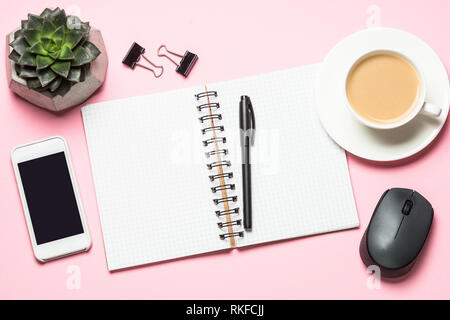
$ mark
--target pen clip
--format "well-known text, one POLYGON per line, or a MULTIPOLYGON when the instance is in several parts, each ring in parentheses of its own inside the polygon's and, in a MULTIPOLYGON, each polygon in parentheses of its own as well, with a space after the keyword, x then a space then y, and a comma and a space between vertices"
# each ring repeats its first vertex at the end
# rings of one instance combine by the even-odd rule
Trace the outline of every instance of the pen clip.
POLYGON ((254 112, 251 100, 249 97, 247 97, 248 101, 248 111, 247 109, 248 114, 250 114, 251 123, 250 130, 250 142, 252 146, 254 144, 255 136, 255 119, 254 112))

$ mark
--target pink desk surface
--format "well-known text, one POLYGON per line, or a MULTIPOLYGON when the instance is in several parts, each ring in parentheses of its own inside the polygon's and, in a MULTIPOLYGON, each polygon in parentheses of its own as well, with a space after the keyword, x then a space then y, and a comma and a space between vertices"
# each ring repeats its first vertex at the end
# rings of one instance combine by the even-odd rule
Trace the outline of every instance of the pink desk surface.
MULTIPOLYGON (((446 126, 432 146, 419 156, 396 165, 376 165, 347 154, 361 227, 357 229, 266 245, 251 249, 189 258, 112 273, 107 271, 99 216, 84 131, 79 106, 59 116, 32 106, 10 92, 6 82, 4 61, 0 65, 0 195, 0 298, 13 299, 20 298, 93 299, 97 298, 194 299, 236 298, 243 299, 324 299, 352 298, 361 299, 450 298, 450 190, 450 133, 446 126), (10 151, 14 146, 51 135, 63 135, 68 141, 93 242, 90 252, 42 265, 34 260, 10 160, 10 151), (435 219, 427 245, 419 261, 409 276, 401 281, 381 282, 380 288, 371 290, 367 283, 369 276, 359 256, 358 245, 376 204, 384 190, 395 185, 419 190, 435 207, 435 219)), ((335 44, 350 33, 376 25, 406 30, 425 40, 440 56, 448 71, 450 64, 450 4, 449 0, 433 1, 322 1, 140 1, 5 1, 2 5, 1 31, 3 35, 18 26, 28 12, 39 13, 45 7, 62 6, 102 30, 109 56, 110 64, 105 84, 88 102, 97 102, 159 92, 320 62, 335 44), (169 61, 162 61, 167 71, 161 79, 154 79, 152 74, 142 69, 129 70, 120 62, 133 40, 147 48, 147 56, 157 62, 155 51, 162 42, 175 51, 191 50, 199 55, 199 61, 187 80, 179 76, 169 61)))

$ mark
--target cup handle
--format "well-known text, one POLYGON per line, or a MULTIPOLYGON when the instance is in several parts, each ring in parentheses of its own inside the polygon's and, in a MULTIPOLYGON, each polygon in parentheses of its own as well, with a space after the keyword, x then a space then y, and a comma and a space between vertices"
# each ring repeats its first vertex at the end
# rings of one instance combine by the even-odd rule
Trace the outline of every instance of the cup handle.
POLYGON ((439 117, 442 111, 443 110, 439 107, 433 104, 426 102, 425 102, 421 110, 421 113, 424 113, 435 117, 439 117))

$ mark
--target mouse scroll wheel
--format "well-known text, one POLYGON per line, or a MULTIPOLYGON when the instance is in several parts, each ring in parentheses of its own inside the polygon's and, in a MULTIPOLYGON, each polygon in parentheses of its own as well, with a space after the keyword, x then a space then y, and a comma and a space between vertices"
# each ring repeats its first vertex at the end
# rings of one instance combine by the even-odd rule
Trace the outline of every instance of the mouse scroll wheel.
POLYGON ((406 200, 402 209, 402 213, 405 215, 409 215, 411 210, 413 206, 413 202, 410 200, 406 200))

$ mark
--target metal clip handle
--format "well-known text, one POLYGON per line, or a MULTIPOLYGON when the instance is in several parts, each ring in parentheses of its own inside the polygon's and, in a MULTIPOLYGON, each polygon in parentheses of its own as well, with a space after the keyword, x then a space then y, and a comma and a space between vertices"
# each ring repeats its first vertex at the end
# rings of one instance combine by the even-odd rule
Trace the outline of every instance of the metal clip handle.
POLYGON ((170 51, 165 44, 164 44, 160 46, 157 51, 157 55, 161 57, 165 57, 168 59, 178 67, 180 65, 175 61, 168 55, 164 53, 161 53, 161 50, 164 48, 166 52, 170 54, 178 57, 183 58, 183 55, 181 55, 177 53, 170 51))
MULTIPOLYGON (((149 63, 155 68, 160 68, 161 70, 161 71, 158 75, 155 71, 155 69, 153 69, 144 65, 140 64, 141 63, 136 63, 137 66, 141 67, 150 71, 154 73, 155 78, 157 78, 161 77, 164 71, 164 70, 163 66, 159 66, 150 61, 146 56, 142 54, 141 56, 149 63)), ((139 60, 140 59, 136 60, 139 61, 139 60)))

